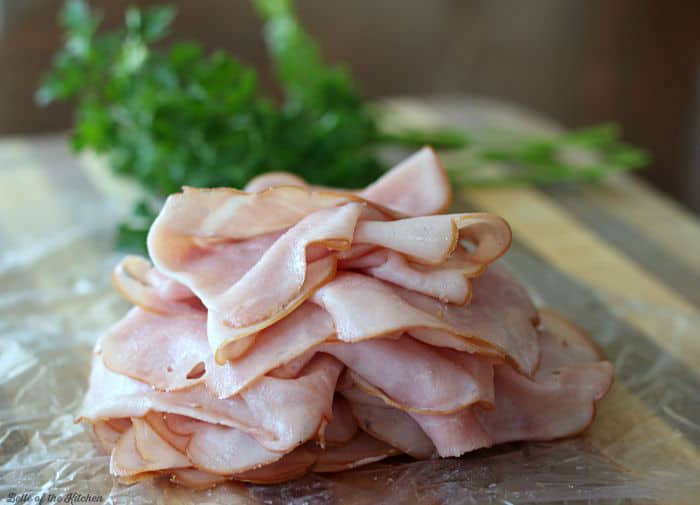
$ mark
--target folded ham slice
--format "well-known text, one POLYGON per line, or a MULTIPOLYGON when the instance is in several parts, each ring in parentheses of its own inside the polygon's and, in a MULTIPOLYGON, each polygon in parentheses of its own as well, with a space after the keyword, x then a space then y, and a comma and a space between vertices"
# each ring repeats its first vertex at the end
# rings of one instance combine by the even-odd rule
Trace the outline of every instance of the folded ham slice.
POLYGON ((437 350, 406 336, 396 339, 373 339, 355 343, 330 343, 322 345, 319 350, 333 355, 375 387, 385 402, 411 412, 447 414, 478 403, 493 404, 493 398, 488 395, 492 390, 490 384, 479 382, 482 377, 474 374, 445 357, 437 350))
POLYGON ((371 276, 438 299, 443 302, 447 302, 461 305, 467 303, 471 296, 471 286, 470 279, 480 275, 485 269, 484 265, 472 261, 463 246, 458 246, 448 260, 437 266, 423 265, 411 262, 399 253, 386 249, 375 250, 357 257, 341 260, 338 268, 350 270, 360 270, 371 276))
POLYGON ((93 421, 115 418, 145 416, 151 411, 181 415, 205 422, 231 427, 249 434, 270 450, 277 451, 287 451, 315 436, 324 423, 332 419, 332 405, 335 383, 342 367, 338 361, 326 355, 319 355, 310 362, 297 379, 283 379, 264 377, 253 386, 235 397, 223 400, 217 398, 203 384, 175 392, 159 392, 129 377, 112 372, 104 366, 99 356, 94 357, 91 378, 91 386, 78 418, 93 421))
MULTIPOLYGON (((396 166, 368 187, 356 194, 364 199, 407 216, 417 216, 442 213, 449 207, 452 195, 447 174, 435 151, 429 147, 425 147, 396 166)), ((278 186, 292 186, 309 188, 308 184, 302 179, 292 174, 281 172, 271 172, 252 179, 243 189, 247 192, 260 192, 278 186)), ((319 191, 325 189, 316 187, 319 191)))
POLYGON ((580 328, 553 312, 536 310, 525 288, 497 262, 511 242, 511 230, 503 219, 489 214, 444 214, 452 197, 444 170, 432 149, 423 149, 364 190, 352 191, 313 187, 293 174, 271 173, 252 180, 244 190, 187 188, 169 197, 148 235, 149 259, 129 255, 116 266, 111 277, 117 291, 136 306, 102 335, 96 344, 89 387, 77 419, 91 423, 96 440, 110 456, 110 471, 124 483, 162 476, 177 484, 203 490, 229 480, 267 485, 293 479, 307 472, 338 472, 404 453, 418 459, 454 457, 499 443, 517 440, 550 440, 579 433, 592 422, 596 402, 607 393, 614 371, 580 328))
POLYGON ((474 293, 472 303, 462 306, 447 304, 412 291, 395 288, 371 277, 352 273, 341 273, 314 294, 312 300, 326 309, 333 318, 339 339, 350 343, 405 331, 413 337, 430 345, 483 354, 489 356, 505 356, 517 365, 519 369, 528 374, 533 373, 539 358, 539 349, 534 324, 537 319, 537 313, 525 290, 508 274, 502 270, 491 269, 474 281, 474 293))
POLYGON ((468 240, 476 246, 475 250, 467 255, 470 261, 481 264, 488 264, 499 258, 510 246, 511 232, 507 223, 501 218, 490 214, 476 213, 467 214, 451 214, 415 217, 390 221, 382 221, 368 220, 358 223, 353 240, 355 243, 380 246, 400 253, 418 263, 436 265, 444 263, 456 249, 462 239, 468 240))
POLYGON ((358 194, 368 200, 398 211, 409 216, 419 216, 442 213, 449 207, 451 200, 451 190, 447 174, 438 157, 433 149, 426 147, 411 156, 358 194))

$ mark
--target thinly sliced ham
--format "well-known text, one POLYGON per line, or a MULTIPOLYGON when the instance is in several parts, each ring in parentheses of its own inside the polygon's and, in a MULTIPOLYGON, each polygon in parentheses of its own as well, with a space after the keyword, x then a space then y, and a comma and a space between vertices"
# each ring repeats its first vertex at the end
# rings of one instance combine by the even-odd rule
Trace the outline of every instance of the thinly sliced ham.
MULTIPOLYGON (((321 308, 309 303, 279 322, 258 333, 256 348, 233 363, 216 364, 207 340, 205 314, 199 313, 164 316, 134 308, 105 334, 101 341, 102 356, 105 365, 111 370, 148 384, 160 390, 171 391, 188 388, 203 383, 221 399, 233 396, 259 379, 268 372, 307 352, 312 347, 330 338, 335 332, 331 319, 321 308)), ((312 358, 312 353, 305 360, 293 376, 312 358)))
POLYGON ((137 437, 136 427, 132 427, 122 434, 111 455, 110 469, 113 474, 119 477, 130 477, 174 468, 191 466, 189 461, 181 454, 174 450, 160 439, 150 440, 151 443, 145 453, 149 455, 148 459, 142 454, 137 445, 139 441, 137 437), (158 449, 153 448, 160 443, 158 449), (156 459, 150 459, 151 455, 156 459))
MULTIPOLYGON (((301 356, 311 348, 332 337, 336 333, 332 321, 325 311, 310 303, 306 303, 285 318, 256 335, 256 347, 232 363, 228 362, 220 366, 212 363, 205 378, 208 387, 222 398, 233 396, 273 369, 284 365, 301 356)), ((305 361, 299 363, 299 369, 288 377, 295 377, 299 370, 311 359, 312 355, 308 355, 305 361)))
POLYGON ((104 421, 97 421, 92 426, 95 437, 98 441, 103 450, 107 453, 111 453, 121 436, 121 432, 117 431, 106 422, 104 421))
POLYGON ((353 241, 359 244, 366 244, 384 247, 403 254, 417 263, 436 265, 445 262, 458 246, 460 240, 467 240, 475 245, 475 250, 468 255, 469 260, 475 263, 486 264, 492 263, 506 252, 512 240, 510 226, 501 218, 492 214, 478 213, 466 214, 449 214, 417 217, 387 221, 364 220, 358 223, 353 241))
MULTIPOLYGON (((576 434, 586 429, 592 421, 595 414, 595 403, 606 394, 612 383, 614 371, 610 362, 600 361, 592 352, 586 356, 578 346, 584 347, 581 336, 573 332, 554 335, 546 330, 539 335, 542 348, 553 348, 557 351, 543 351, 539 370, 533 380, 524 377, 506 365, 495 366, 495 387, 498 392, 495 408, 489 411, 477 410, 477 415, 484 429, 496 443, 518 440, 550 440, 576 434), (575 338, 568 344, 570 336, 575 338)), ((552 324, 551 331, 557 330, 552 324)), ((589 346, 590 351, 596 350, 589 346)))
MULTIPOLYGON (((448 176, 437 155, 432 148, 425 147, 394 167, 372 184, 363 190, 356 193, 360 197, 383 207, 388 208, 407 216, 419 216, 444 212, 450 205, 452 195, 448 176)), ((248 192, 260 192, 278 186, 293 186, 309 188, 308 184, 296 175, 284 172, 271 172, 255 177, 243 189, 248 192)), ((351 193, 346 190, 339 190, 327 188, 315 188, 320 191, 326 190, 332 192, 351 193)))
POLYGON ((214 311, 224 314, 225 323, 233 327, 247 326, 285 311, 287 305, 305 282, 307 263, 307 250, 311 245, 320 244, 331 250, 340 250, 349 248, 353 233, 362 208, 360 204, 352 203, 338 208, 321 210, 309 215, 287 231, 267 250, 256 264, 244 274, 240 280, 207 305, 210 311, 214 311), (280 268, 284 269, 280 276, 280 268))
MULTIPOLYGON (((320 245, 329 250, 349 249, 357 220, 362 210, 361 204, 351 203, 340 207, 319 210, 305 217, 278 238, 259 256, 259 248, 253 248, 244 261, 237 280, 230 277, 231 284, 225 285, 218 279, 212 283, 207 283, 212 262, 218 263, 227 260, 218 253, 204 254, 208 259, 204 268, 195 268, 195 274, 182 272, 190 268, 183 254, 187 254, 187 250, 175 255, 168 249, 164 251, 157 234, 152 231, 153 240, 149 240, 151 254, 157 267, 191 288, 202 300, 208 310, 209 325, 208 334, 211 346, 216 350, 216 359, 219 364, 244 352, 252 344, 248 339, 246 347, 233 350, 230 345, 224 353, 223 348, 272 324, 293 310, 335 272, 335 262, 330 257, 308 264, 307 249, 314 245, 320 245), (312 271, 312 265, 319 267, 312 271)), ((188 248, 197 247, 191 241, 188 248)), ((236 255, 228 260, 239 260, 236 255)))
POLYGON ((189 289, 178 283, 165 278, 153 268, 147 259, 137 256, 126 256, 114 269, 112 275, 112 283, 115 289, 126 299, 142 309, 164 314, 183 314, 197 312, 203 312, 204 307, 189 289))
POLYGON ((191 430, 189 434, 191 438, 186 450, 187 457, 196 468, 211 473, 221 475, 230 475, 261 467, 279 460, 285 454, 266 449, 248 434, 235 428, 220 426, 202 422, 191 422, 190 426, 191 430))
POLYGON ((341 261, 339 268, 361 270, 371 276, 426 295, 436 298, 445 303, 463 304, 468 302, 471 295, 471 285, 469 279, 480 275, 485 269, 484 265, 473 262, 468 258, 468 254, 462 246, 459 246, 446 262, 437 266, 424 265, 412 263, 399 253, 386 249, 380 249, 365 255, 341 261))
POLYGON ((541 345, 541 353, 540 364, 537 373, 546 373, 550 367, 557 367, 568 364, 591 363, 602 360, 602 352, 590 339, 585 331, 555 311, 542 309, 538 312, 541 325, 546 336, 540 336, 540 343, 549 345, 541 345))
POLYGON ((456 457, 471 451, 491 446, 494 442, 490 434, 486 431, 472 408, 467 408, 446 416, 425 415, 411 413, 412 417, 433 443, 440 457, 456 457))
POLYGON ((338 388, 343 395, 348 399, 352 413, 361 428, 374 437, 418 459, 425 459, 431 457, 435 450, 433 443, 410 415, 399 409, 389 406, 382 400, 366 393, 356 386, 351 378, 338 388))
POLYGON ((150 411, 144 416, 143 420, 149 424, 151 429, 155 431, 162 439, 175 449, 184 454, 189 441, 189 436, 178 433, 172 430, 166 421, 165 416, 167 415, 159 412, 150 411))
POLYGON ((211 488, 219 484, 228 481, 227 477, 206 472, 193 468, 187 468, 185 469, 177 469, 172 471, 170 479, 173 483, 197 490, 202 490, 211 488))
POLYGON ((476 403, 491 403, 494 399, 487 396, 491 385, 479 383, 480 377, 472 375, 467 369, 446 358, 439 351, 409 337, 404 336, 398 339, 374 339, 353 343, 331 343, 320 345, 319 350, 333 355, 373 386, 387 403, 407 411, 425 413, 450 413, 476 403))
POLYGON ((339 206, 359 199, 351 195, 304 188, 293 185, 286 185, 259 192, 249 193, 228 188, 200 189, 185 187, 182 192, 170 195, 149 234, 149 252, 160 251, 162 247, 172 246, 177 252, 180 240, 188 241, 195 237, 206 243, 247 239, 262 235, 283 231, 294 225, 313 212, 339 206))
POLYGON ((77 419, 91 422, 98 443, 111 453, 110 470, 124 484, 158 476, 201 490, 228 480, 264 484, 290 480, 309 472, 334 472, 353 468, 397 454, 407 454, 419 459, 457 456, 499 443, 517 440, 550 440, 579 433, 591 423, 597 402, 611 386, 613 370, 582 330, 552 311, 537 312, 525 288, 495 262, 509 247, 512 234, 505 220, 490 214, 437 214, 446 210, 451 194, 444 170, 432 149, 423 149, 364 190, 354 191, 313 187, 293 174, 268 173, 251 181, 245 190, 188 188, 169 198, 149 233, 148 245, 153 265, 145 258, 128 256, 113 269, 113 285, 135 307, 101 337, 96 346, 89 388, 77 419))
POLYGON ((136 306, 120 321, 109 329, 100 341, 103 363, 111 370, 143 382, 163 391, 170 391, 187 388, 200 383, 204 380, 202 376, 193 376, 192 372, 198 363, 206 363, 211 354, 206 335, 206 314, 202 312, 183 312, 175 316, 167 316, 146 312, 136 306))
POLYGON ((412 291, 399 289, 395 290, 398 295, 414 307, 428 314, 433 314, 442 321, 443 328, 435 327, 427 327, 409 331, 414 338, 437 345, 444 332, 449 331, 487 343, 498 350, 520 371, 528 375, 534 373, 539 360, 539 347, 536 330, 534 324, 538 319, 538 314, 525 288, 506 270, 493 266, 473 281, 473 296, 469 304, 462 306, 441 303, 437 300, 412 291))
MULTIPOLYGON (((161 469, 174 468, 184 468, 190 466, 189 460, 179 451, 158 434, 145 420, 138 418, 132 418, 132 427, 135 440, 136 450, 144 461, 161 465, 161 469)), ((150 467, 153 471, 157 468, 150 467)))
POLYGON ((350 441, 356 434, 358 427, 349 404, 342 396, 336 395, 333 404, 332 419, 319 434, 320 442, 321 447, 342 445, 350 441))
POLYGON ((287 451, 315 436, 323 421, 332 419, 332 402, 335 383, 343 367, 338 361, 329 356, 318 355, 304 370, 301 376, 295 379, 279 379, 265 376, 252 387, 232 398, 224 400, 217 399, 203 384, 175 392, 159 392, 142 383, 110 371, 103 365, 98 355, 94 360, 91 381, 92 386, 85 399, 79 418, 93 421, 116 417, 143 417, 151 410, 182 415, 210 423, 214 423, 236 428, 250 434, 272 451, 287 451))
POLYGON ((412 291, 389 286, 368 276, 351 273, 341 273, 315 293, 312 300, 326 309, 334 320, 338 338, 347 342, 355 342, 405 331, 413 337, 432 346, 446 347, 493 357, 506 356, 526 373, 533 373, 539 359, 537 338, 534 323, 537 313, 525 290, 505 272, 490 270, 474 281, 474 293, 472 302, 464 306, 447 304, 412 291), (360 319, 356 314, 364 314, 360 319))
POLYGON ((306 473, 316 461, 317 457, 313 449, 302 445, 273 463, 254 469, 238 473, 232 477, 236 480, 258 484, 274 484, 294 479, 306 473))
POLYGON ((335 472, 349 469, 375 462, 400 453, 399 450, 389 445, 370 436, 363 431, 359 431, 353 439, 345 445, 319 450, 316 462, 312 467, 313 471, 321 473, 335 472))
POLYGON ((150 411, 178 414, 213 423, 219 423, 241 428, 261 439, 275 440, 275 434, 261 427, 248 407, 242 399, 230 400, 219 400, 201 385, 175 392, 160 392, 143 383, 124 375, 115 373, 105 367, 100 356, 96 355, 93 359, 90 380, 90 387, 76 420, 88 420, 92 422, 111 418, 136 417, 143 417, 150 411))
POLYGON ((295 186, 305 188, 309 185, 301 178, 293 174, 286 172, 269 172, 258 176, 250 180, 243 189, 245 192, 254 193, 260 192, 278 186, 295 186))
POLYGON ((406 159, 358 194, 368 200, 410 216, 418 216, 442 213, 449 207, 451 200, 451 190, 447 174, 435 152, 427 146, 406 159))

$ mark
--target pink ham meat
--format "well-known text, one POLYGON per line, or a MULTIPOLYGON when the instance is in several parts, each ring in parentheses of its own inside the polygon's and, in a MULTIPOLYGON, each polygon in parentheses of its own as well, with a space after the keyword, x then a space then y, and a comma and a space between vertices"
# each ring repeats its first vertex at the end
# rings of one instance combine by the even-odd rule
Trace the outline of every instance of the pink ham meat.
POLYGON ((398 165, 364 190, 358 194, 364 198, 370 201, 395 210, 409 216, 420 216, 444 212, 449 207, 451 200, 451 190, 447 174, 435 152, 430 148, 425 147, 398 165))
POLYGON ((342 396, 336 395, 333 404, 332 419, 319 433, 319 442, 322 447, 343 445, 353 439, 358 429, 357 423, 349 404, 342 396))
POLYGON ((277 451, 286 451, 315 436, 324 422, 332 419, 332 401, 336 380, 341 370, 340 362, 328 356, 319 355, 307 366, 297 379, 278 379, 265 376, 252 387, 231 399, 222 400, 217 398, 202 385, 175 392, 158 392, 143 383, 110 371, 103 365, 99 355, 94 358, 91 385, 78 418, 95 421, 118 417, 142 417, 153 411, 183 415, 208 423, 214 423, 238 429, 249 434, 270 450, 277 451))
POLYGON ((471 261, 466 251, 462 246, 458 246, 448 260, 438 266, 424 265, 413 263, 400 254, 387 249, 380 249, 361 256, 340 261, 339 269, 360 270, 371 276, 438 299, 443 302, 461 305, 467 303, 471 296, 471 286, 470 279, 479 275, 485 270, 484 265, 471 261))
POLYGON ((294 186, 304 188, 308 187, 307 183, 301 178, 293 174, 282 172, 269 172, 251 179, 248 184, 244 187, 244 191, 250 193, 257 193, 278 186, 294 186))
POLYGON ((480 383, 480 377, 472 374, 469 370, 446 358, 439 351, 406 336, 396 339, 373 339, 355 343, 330 343, 321 345, 319 350, 333 355, 382 393, 382 398, 386 403, 411 412, 447 414, 477 403, 492 404, 493 400, 488 394, 491 389, 489 384, 480 383))
POLYGON ((357 377, 353 378, 353 374, 345 373, 337 388, 349 403, 352 414, 361 428, 374 437, 418 459, 425 459, 430 457, 435 453, 435 448, 431 440, 409 414, 400 409, 388 405, 381 399, 364 392, 357 384, 357 377))
MULTIPOLYGON (((396 434, 403 410, 412 418, 432 442, 441 457, 458 456, 467 452, 499 443, 518 440, 550 440, 573 435, 586 429, 593 419, 595 402, 603 397, 611 385, 614 370, 609 362, 599 361, 599 355, 585 335, 569 322, 552 312, 546 311, 542 316, 545 326, 539 337, 542 349, 542 359, 534 379, 528 379, 507 365, 494 365, 496 399, 495 408, 466 408, 448 415, 426 415, 384 405, 384 410, 376 410, 381 404, 381 399, 367 390, 357 378, 344 382, 341 391, 351 402, 354 410, 364 414, 359 426, 381 439, 407 452, 407 441, 400 441, 399 435, 407 435, 413 431, 407 427, 396 434), (390 416, 394 420, 391 424, 386 421, 390 416)), ((414 445, 419 438, 414 434, 408 441, 414 445)))
POLYGON ((551 349, 542 353, 542 362, 533 380, 525 378, 506 366, 495 366, 495 388, 502 393, 497 395, 495 409, 488 411, 477 411, 478 417, 495 444, 517 440, 549 440, 576 434, 586 429, 592 421, 595 414, 595 402, 601 399, 612 385, 614 371, 610 362, 598 360, 593 347, 589 343, 589 353, 582 353, 580 335, 575 335, 576 341, 561 333, 554 335, 550 332, 559 328, 546 328, 540 335, 541 347, 551 349))
POLYGON ((338 472, 404 453, 418 459, 454 457, 502 442, 557 439, 581 432, 592 422, 596 403, 608 392, 614 371, 580 328, 552 311, 537 311, 524 287, 497 262, 512 242, 508 223, 490 213, 444 214, 452 197, 444 169, 433 151, 426 147, 365 189, 353 191, 313 187, 293 174, 269 173, 252 180, 244 190, 187 188, 169 197, 148 235, 149 259, 129 255, 116 265, 111 279, 117 291, 136 306, 102 335, 96 344, 89 387, 77 419, 91 423, 96 441, 111 455, 110 470, 124 484, 159 476, 186 487, 205 489, 230 480, 259 484, 283 482, 310 472, 338 472))
POLYGON ((354 438, 349 442, 341 446, 318 451, 317 459, 312 468, 313 471, 321 473, 336 472, 353 468, 375 462, 394 455, 401 454, 399 450, 383 442, 368 435, 364 432, 358 432, 354 438))
MULTIPOLYGON (((303 354, 311 348, 333 336, 335 331, 330 317, 320 308, 310 303, 293 312, 290 316, 267 328, 258 335, 256 348, 233 363, 217 364, 214 360, 207 340, 205 315, 201 313, 185 313, 174 316, 162 316, 135 308, 102 337, 101 346, 104 364, 110 369, 120 374, 128 376, 164 391, 173 391, 190 387, 202 383, 220 398, 228 398, 242 391, 269 372, 303 354)), ((312 357, 311 353, 301 365, 300 370, 312 357)))
POLYGON ((475 250, 467 255, 468 259, 475 263, 488 264, 502 256, 509 247, 512 239, 510 228, 502 218, 489 214, 477 213, 425 216, 387 221, 366 220, 359 222, 352 242, 383 247, 400 253, 420 264, 437 265, 445 262, 458 246, 460 240, 467 240, 475 245, 475 250))
MULTIPOLYGON (((361 198, 385 208, 391 209, 402 215, 411 216, 418 216, 442 213, 449 207, 452 195, 447 174, 436 153, 431 148, 425 147, 399 164, 365 189, 356 193, 361 198)), ((292 186, 310 188, 304 180, 295 175, 283 172, 274 172, 261 175, 251 180, 244 189, 248 192, 260 192, 278 186, 292 186)), ((344 190, 331 189, 328 191, 351 194, 344 190)), ((317 187, 319 191, 325 190, 317 187)))
POLYGON ((470 304, 462 306, 447 304, 415 292, 391 287, 371 277, 358 274, 342 273, 315 293, 312 300, 326 309, 333 318, 339 340, 357 342, 370 338, 406 332, 416 339, 433 346, 445 347, 492 356, 506 356, 524 372, 530 374, 534 371, 540 356, 534 323, 537 319, 537 313, 525 290, 504 271, 489 270, 474 282, 474 297, 470 304), (361 319, 356 314, 364 314, 361 319))
MULTIPOLYGON (((362 209, 361 204, 351 203, 340 207, 319 210, 305 217, 280 236, 254 261, 245 261, 247 269, 240 272, 240 277, 230 284, 222 285, 221 281, 201 283, 208 276, 176 275, 188 268, 181 256, 173 259, 159 254, 165 241, 158 239, 159 223, 155 223, 149 235, 149 250, 158 269, 172 275, 198 295, 207 308, 209 321, 208 336, 219 365, 246 350, 251 341, 232 355, 224 349, 227 345, 260 331, 285 316, 300 304, 335 271, 335 262, 323 257, 311 265, 321 265, 319 271, 310 272, 312 266, 307 264, 307 249, 314 245, 321 245, 330 250, 349 249, 356 223, 362 209), (280 267, 284 270, 281 276, 280 267)), ((217 263, 227 258, 216 258, 217 263)))
POLYGON ((164 314, 181 314, 204 311, 203 305, 190 290, 181 284, 166 277, 153 268, 147 259, 137 256, 126 256, 114 269, 112 275, 112 283, 115 289, 126 299, 132 303, 148 311, 164 314))

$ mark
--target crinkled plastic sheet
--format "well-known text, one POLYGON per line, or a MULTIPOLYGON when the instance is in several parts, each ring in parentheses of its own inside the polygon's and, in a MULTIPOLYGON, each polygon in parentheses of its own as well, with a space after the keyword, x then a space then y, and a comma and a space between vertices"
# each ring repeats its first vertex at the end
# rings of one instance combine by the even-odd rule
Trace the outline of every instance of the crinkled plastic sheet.
POLYGON ((0 244, 0 494, 0 500, 19 502, 23 499, 82 503, 91 498, 100 503, 139 504, 172 503, 228 504, 279 503, 309 504, 332 503, 493 504, 558 503, 697 503, 700 489, 696 447, 700 437, 700 390, 696 376, 624 322, 623 316, 653 314, 669 340, 696 333, 700 322, 664 309, 595 293, 551 268, 516 243, 505 259, 531 289, 536 301, 556 308, 585 325, 616 365, 618 384, 604 404, 591 432, 580 438, 554 443, 509 444, 456 459, 413 462, 403 458, 336 475, 310 476, 283 485, 269 486, 222 485, 211 491, 194 492, 160 481, 118 485, 109 474, 109 458, 98 451, 87 429, 72 422, 87 385, 90 352, 97 335, 125 312, 128 306, 110 287, 109 273, 118 258, 112 251, 111 236, 117 214, 98 199, 83 199, 69 228, 24 237, 20 243, 0 244), (635 401, 616 408, 615 402, 624 401, 621 385, 635 401), (659 437, 658 423, 669 425, 668 432, 659 437))
POLYGON ((209 491, 195 492, 157 481, 121 486, 109 476, 107 456, 100 454, 86 428, 71 422, 86 388, 91 347, 97 335, 127 310, 127 304, 112 291, 108 274, 117 257, 110 249, 111 220, 105 219, 103 229, 88 229, 65 240, 53 236, 36 244, 31 260, 18 265, 6 249, 2 258, 0 309, 0 386, 2 406, 0 410, 0 498, 11 501, 10 494, 64 498, 71 493, 101 497, 102 502, 135 504, 166 503, 420 503, 534 503, 567 502, 619 503, 630 501, 693 503, 700 492, 697 468, 681 451, 671 463, 656 464, 656 455, 683 435, 698 441, 700 391, 678 374, 678 363, 656 349, 624 341, 630 330, 618 319, 622 311, 654 311, 669 330, 669 339, 700 324, 666 311, 627 301, 614 301, 590 292, 545 265, 516 245, 507 258, 511 268, 522 271, 537 300, 547 301, 561 289, 568 291, 566 312, 585 324, 617 364, 618 378, 642 403, 676 427, 668 440, 645 438, 647 420, 631 415, 623 434, 604 447, 592 443, 591 436, 556 443, 512 444, 471 454, 459 459, 419 462, 402 459, 332 476, 308 476, 297 481, 275 486, 224 485, 209 491))

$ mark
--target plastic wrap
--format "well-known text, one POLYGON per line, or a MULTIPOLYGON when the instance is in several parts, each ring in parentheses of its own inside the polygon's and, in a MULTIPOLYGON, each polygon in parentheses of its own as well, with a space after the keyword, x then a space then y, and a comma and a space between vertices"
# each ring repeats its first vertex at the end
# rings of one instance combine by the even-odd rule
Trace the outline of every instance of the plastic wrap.
POLYGON ((615 365, 618 379, 610 394, 598 407, 598 417, 584 437, 553 443, 510 444, 452 459, 415 462, 401 458, 350 472, 323 476, 311 475, 283 485, 267 486, 223 485, 209 491, 194 492, 162 481, 145 481, 130 486, 118 485, 109 474, 109 457, 99 452, 88 429, 72 421, 86 389, 91 349, 98 335, 129 308, 110 287, 110 271, 119 258, 113 251, 112 234, 117 219, 129 208, 130 190, 116 191, 110 179, 80 176, 74 159, 53 150, 41 164, 20 166, 27 157, 16 149, 14 158, 3 162, 18 171, 8 192, 0 184, 0 200, 13 214, 0 216, 0 475, 0 501, 18 503, 214 504, 219 503, 318 504, 322 503, 503 504, 548 503, 662 503, 696 504, 700 499, 700 375, 665 352, 648 337, 626 323, 639 314, 653 321, 671 348, 675 339, 696 342, 700 320, 668 310, 595 292, 550 267, 516 242, 504 259, 529 288, 538 304, 551 306, 585 326, 615 365))
POLYGON ((619 315, 631 311, 656 312, 660 325, 669 329, 668 338, 700 326, 700 322, 660 309, 591 292, 541 262, 516 244, 505 260, 515 270, 520 272, 540 303, 565 300, 560 310, 582 322, 614 361, 618 372, 617 392, 622 386, 635 401, 625 416, 606 419, 620 395, 614 392, 602 405, 595 426, 584 437, 555 443, 511 444, 470 454, 460 459, 413 462, 404 458, 337 475, 311 476, 279 486, 224 485, 210 491, 194 492, 160 481, 125 486, 117 484, 108 473, 108 457, 98 451, 87 429, 72 420, 86 388, 91 348, 98 334, 125 312, 128 305, 113 292, 108 274, 117 257, 111 250, 110 234, 114 220, 106 212, 99 226, 77 228, 37 239, 31 249, 5 249, 0 257, 0 346, 1 427, 0 438, 0 498, 8 502, 30 500, 110 503, 398 503, 532 503, 569 502, 618 503, 628 501, 694 503, 700 492, 695 446, 700 430, 700 391, 674 360, 650 344, 639 345, 641 336, 631 336, 619 315), (666 436, 658 437, 659 421, 669 428, 666 436), (610 437, 604 434, 612 424, 610 437))

